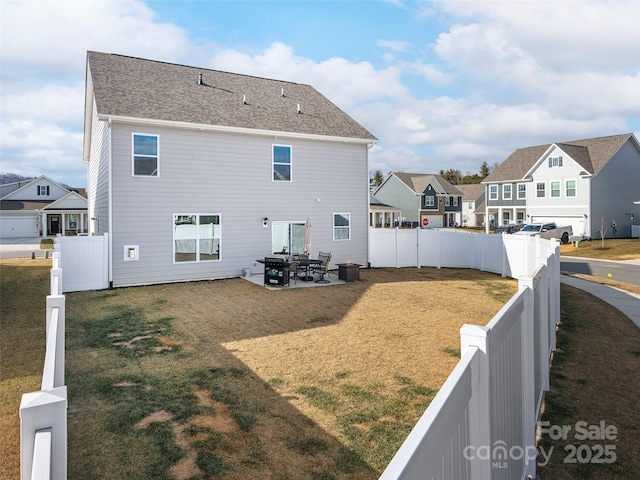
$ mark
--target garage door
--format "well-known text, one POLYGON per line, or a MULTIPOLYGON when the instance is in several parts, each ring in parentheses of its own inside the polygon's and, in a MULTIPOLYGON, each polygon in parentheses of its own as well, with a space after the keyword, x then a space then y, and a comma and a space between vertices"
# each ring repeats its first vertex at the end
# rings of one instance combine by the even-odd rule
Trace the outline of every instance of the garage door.
POLYGON ((37 220, 35 216, 22 216, 10 215, 12 216, 5 215, 0 218, 0 236, 4 238, 29 237, 37 237, 39 234, 36 224, 37 220))
POLYGON ((572 226, 573 234, 577 235, 581 235, 585 234, 584 216, 568 216, 564 217, 560 216, 556 216, 552 217, 548 216, 531 216, 531 223, 548 223, 553 222, 560 226, 572 226))

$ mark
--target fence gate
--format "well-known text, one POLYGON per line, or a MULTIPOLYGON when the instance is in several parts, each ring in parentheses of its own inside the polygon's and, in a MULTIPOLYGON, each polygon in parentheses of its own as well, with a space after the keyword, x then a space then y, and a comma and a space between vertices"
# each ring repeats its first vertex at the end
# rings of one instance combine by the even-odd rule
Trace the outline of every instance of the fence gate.
POLYGON ((75 236, 71 237, 61 236, 56 236, 54 250, 61 252, 61 267, 65 273, 62 278, 62 293, 78 291, 107 289, 109 285, 108 276, 108 233, 103 236, 75 236))

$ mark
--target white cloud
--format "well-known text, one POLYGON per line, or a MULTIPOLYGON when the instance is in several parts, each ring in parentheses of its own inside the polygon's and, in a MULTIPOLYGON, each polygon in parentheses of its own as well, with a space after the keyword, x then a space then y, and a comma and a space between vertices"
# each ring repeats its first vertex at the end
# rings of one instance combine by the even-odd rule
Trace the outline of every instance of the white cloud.
POLYGON ((403 52, 407 50, 410 46, 408 42, 396 40, 379 40, 375 43, 379 46, 393 50, 399 52, 403 52))
POLYGON ((47 71, 49 78, 54 74, 65 76, 71 73, 84 72, 86 50, 94 50, 175 61, 183 57, 189 45, 183 30, 175 25, 156 22, 154 11, 140 1, 132 0, 63 1, 53 0, 29 1, 2 1, 2 63, 15 68, 36 68, 47 71))
POLYGON ((338 56, 319 62, 296 56, 292 47, 277 42, 272 44, 261 53, 252 55, 232 49, 227 49, 214 55, 208 63, 211 68, 291 81, 310 84, 346 111, 360 103, 373 101, 380 98, 400 98, 407 95, 407 89, 400 80, 400 69, 393 67, 378 70, 369 62, 354 63, 338 56))

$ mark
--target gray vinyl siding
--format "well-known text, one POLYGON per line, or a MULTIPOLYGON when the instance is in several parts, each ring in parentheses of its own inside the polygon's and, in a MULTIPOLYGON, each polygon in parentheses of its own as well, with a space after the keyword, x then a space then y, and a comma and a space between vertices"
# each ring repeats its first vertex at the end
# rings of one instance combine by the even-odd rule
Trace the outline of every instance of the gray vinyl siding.
POLYGON ((254 262, 271 252, 271 221, 305 221, 308 217, 312 223, 311 255, 316 256, 319 250, 332 252, 332 264, 350 261, 366 265, 368 256, 367 247, 368 178, 367 145, 343 142, 317 141, 279 137, 142 126, 112 123, 112 204, 113 280, 114 286, 241 276, 243 268, 252 268, 255 273, 261 272, 261 265, 254 262), (221 214, 221 261, 173 263, 173 214, 221 214), (131 132, 159 135, 159 177, 132 177, 131 172, 131 132), (272 180, 272 144, 292 146, 292 182, 276 182, 272 180), (351 213, 351 241, 333 241, 333 213, 351 213), (139 260, 124 262, 124 245, 139 245, 139 260), (266 216, 270 227, 264 228, 261 221, 266 216))
MULTIPOLYGON (((522 207, 526 206, 526 199, 517 199, 517 187, 518 183, 524 183, 522 182, 504 182, 500 183, 491 183, 490 185, 498 185, 498 200, 489 200, 489 190, 488 185, 486 191, 486 202, 487 206, 492 207, 497 207, 501 206, 506 207, 522 206, 522 207), (505 199, 503 196, 503 185, 511 183, 511 199, 505 199)), ((531 189, 530 184, 527 184, 527 190, 531 189)))
POLYGON ((100 235, 110 231, 109 218, 109 174, 110 152, 110 133, 108 121, 97 121, 95 110, 92 124, 91 149, 91 153, 88 171, 88 193, 89 231, 93 234, 100 235), (92 221, 91 218, 96 218, 98 221, 92 221))
POLYGON ((405 218, 407 222, 419 222, 419 214, 421 197, 417 195, 403 182, 393 175, 375 192, 376 198, 384 204, 396 207, 402 210, 400 216, 405 218))
POLYGON ((593 238, 600 238, 601 218, 604 217, 607 227, 605 235, 608 238, 614 237, 614 232, 610 222, 614 220, 617 224, 615 237, 629 237, 631 233, 631 223, 630 216, 626 214, 634 211, 635 217, 634 224, 640 224, 640 207, 632 202, 640 200, 640 150, 633 139, 629 139, 597 174, 591 181, 591 229, 593 238))

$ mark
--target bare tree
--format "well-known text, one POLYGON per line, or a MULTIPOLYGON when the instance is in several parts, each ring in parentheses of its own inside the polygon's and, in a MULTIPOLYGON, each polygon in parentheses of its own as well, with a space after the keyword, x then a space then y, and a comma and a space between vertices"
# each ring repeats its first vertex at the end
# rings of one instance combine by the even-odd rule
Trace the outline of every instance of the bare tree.
POLYGON ((600 224, 600 230, 601 244, 601 248, 604 249, 604 241, 607 229, 606 223, 606 219, 604 215, 604 214, 601 215, 600 224))

